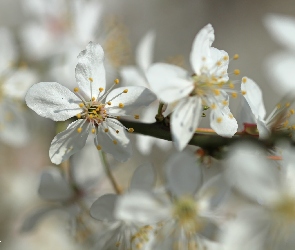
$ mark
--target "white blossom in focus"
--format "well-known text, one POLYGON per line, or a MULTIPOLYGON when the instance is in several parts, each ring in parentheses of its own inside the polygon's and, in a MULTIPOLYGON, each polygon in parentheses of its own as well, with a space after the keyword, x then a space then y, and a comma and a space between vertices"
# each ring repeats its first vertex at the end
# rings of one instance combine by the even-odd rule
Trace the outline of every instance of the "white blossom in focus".
POLYGON ((227 71, 229 60, 227 52, 211 47, 214 40, 214 31, 212 26, 209 24, 199 31, 194 40, 190 56, 191 65, 195 74, 191 76, 190 74, 180 67, 163 63, 156 63, 149 68, 147 75, 151 88, 162 101, 169 104, 178 101, 178 103, 171 117, 171 128, 173 139, 178 150, 182 150, 190 140, 199 124, 204 105, 211 108, 210 121, 210 126, 220 135, 230 137, 236 133, 238 126, 236 121, 229 109, 229 97, 227 92, 231 92, 234 97, 238 94, 233 91, 234 85, 229 79, 227 71))
MULTIPOLYGON (((127 66, 120 68, 120 74, 123 81, 126 85, 139 86, 150 88, 146 75, 148 68, 152 65, 154 48, 155 39, 155 35, 154 31, 149 31, 141 40, 136 50, 136 55, 135 59, 136 63, 136 66, 127 66)), ((149 136, 141 135, 136 135, 137 139, 137 148, 141 153, 145 154, 149 154, 154 144, 156 144, 160 148, 164 150, 169 150, 171 147, 171 142, 149 136)), ((142 112, 141 119, 144 122, 150 123, 155 122, 155 117, 158 111, 159 101, 154 101, 147 109, 142 112)))
MULTIPOLYGON (((102 47, 98 44, 90 42, 85 50, 80 53, 78 57, 78 63, 76 67, 76 79, 78 87, 74 88, 74 93, 58 83, 52 82, 44 82, 38 83, 32 86, 27 93, 26 98, 26 104, 38 114, 44 117, 57 121, 64 121, 75 116, 79 119, 70 124, 66 130, 56 135, 51 144, 49 151, 50 158, 53 163, 58 164, 67 159, 72 155, 84 147, 88 134, 91 133, 95 136, 94 142, 98 150, 102 150, 113 155, 118 161, 125 161, 131 156, 132 150, 126 131, 133 132, 132 128, 127 129, 116 118, 130 115, 137 109, 142 106, 146 106, 153 102, 156 98, 152 92, 143 87, 134 87, 111 89, 105 92, 105 71, 103 63, 104 53, 102 47)), ((119 81, 115 80, 115 86, 119 81)), ((137 114, 134 118, 138 118, 137 114)))

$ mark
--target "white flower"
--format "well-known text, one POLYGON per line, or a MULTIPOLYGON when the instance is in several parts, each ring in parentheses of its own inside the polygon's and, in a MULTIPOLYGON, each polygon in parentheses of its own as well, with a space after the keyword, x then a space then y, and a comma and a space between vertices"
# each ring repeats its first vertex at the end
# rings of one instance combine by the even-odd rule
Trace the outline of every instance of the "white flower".
POLYGON ((294 34, 295 30, 295 18, 290 16, 278 15, 273 14, 269 14, 264 18, 264 23, 271 35, 274 40, 284 46, 285 50, 274 54, 268 57, 265 62, 265 71, 267 76, 275 91, 276 91, 282 95, 285 95, 291 92, 295 92, 295 85, 293 79, 293 73, 295 69, 295 38, 294 34))
POLYGON ((224 236, 224 241, 233 247, 227 249, 258 249, 270 249, 274 250, 285 249, 292 249, 295 243, 294 239, 295 233, 295 215, 294 211, 295 207, 295 180, 294 149, 292 146, 284 144, 280 145, 282 152, 283 159, 278 168, 276 163, 272 160, 268 160, 264 151, 254 145, 250 144, 237 145, 229 150, 230 154, 226 162, 227 168, 225 172, 228 182, 240 192, 245 195, 252 201, 258 205, 256 206, 246 207, 239 212, 237 219, 232 222, 228 227, 228 232, 224 236))
POLYGON ((270 133, 274 130, 278 131, 281 130, 291 130, 294 128, 289 123, 289 117, 295 113, 294 109, 289 109, 291 105, 291 101, 285 100, 277 105, 267 118, 265 118, 266 114, 261 90, 257 84, 252 80, 248 78, 243 77, 241 85, 241 90, 256 120, 257 126, 259 133, 259 138, 264 138, 268 137, 270 133))
POLYGON ((211 47, 214 40, 214 31, 211 25, 207 24, 196 36, 194 40, 190 57, 191 64, 195 74, 191 76, 183 69, 179 67, 162 63, 158 63, 151 66, 148 71, 147 75, 151 88, 158 96, 163 101, 167 104, 179 101, 171 117, 171 127, 173 140, 180 151, 185 147, 193 135, 199 123, 202 111, 204 106, 208 106, 212 109, 210 116, 210 125, 219 135, 226 136, 231 136, 235 134, 238 126, 236 121, 230 111, 228 105, 228 95, 225 90, 232 92, 233 83, 229 81, 227 71, 229 59, 227 52, 211 47))
MULTIPOLYGON (((155 39, 155 34, 153 31, 149 31, 142 39, 139 44, 136 50, 136 56, 135 58, 137 66, 125 66, 120 69, 120 73, 122 77, 123 82, 128 85, 137 86, 141 86, 145 87, 150 88, 146 75, 148 69, 151 65, 153 60, 153 54, 155 39)), ((171 142, 149 136, 141 135, 136 135, 137 139, 137 148, 141 153, 146 154, 150 154, 153 145, 157 145, 160 148, 164 150, 169 150, 171 147, 171 142)), ((141 115, 141 120, 144 122, 155 122, 155 117, 158 110, 159 102, 155 100, 141 115)))
POLYGON ((165 167, 167 193, 153 193, 148 190, 135 189, 128 193, 118 198, 117 205, 115 212, 117 218, 121 218, 122 220, 151 225, 155 233, 151 247, 155 250, 166 249, 214 249, 217 245, 206 238, 206 229, 212 232, 213 226, 212 222, 216 220, 216 215, 213 211, 213 207, 217 207, 218 202, 223 198, 226 193, 220 176, 217 176, 207 182, 206 184, 202 185, 202 170, 196 161, 196 157, 191 153, 185 151, 175 155, 169 159, 165 167), (218 192, 221 196, 216 199, 218 192))
POLYGON ((74 88, 74 93, 56 82, 39 83, 32 86, 27 93, 26 98, 27 105, 38 114, 44 117, 52 119, 56 121, 64 121, 76 115, 78 119, 71 123, 66 130, 60 133, 53 139, 49 152, 50 158, 53 163, 58 164, 67 159, 73 154, 78 151, 84 146, 89 133, 95 134, 95 144, 98 150, 102 150, 113 155, 118 161, 126 161, 131 155, 131 147, 125 131, 133 132, 133 128, 127 129, 117 120, 118 116, 126 116, 141 106, 146 106, 156 99, 154 94, 146 88, 140 87, 119 88, 105 92, 105 72, 103 64, 104 53, 102 47, 98 44, 90 42, 85 50, 80 53, 78 57, 78 63, 76 69, 76 80, 79 87, 74 88))

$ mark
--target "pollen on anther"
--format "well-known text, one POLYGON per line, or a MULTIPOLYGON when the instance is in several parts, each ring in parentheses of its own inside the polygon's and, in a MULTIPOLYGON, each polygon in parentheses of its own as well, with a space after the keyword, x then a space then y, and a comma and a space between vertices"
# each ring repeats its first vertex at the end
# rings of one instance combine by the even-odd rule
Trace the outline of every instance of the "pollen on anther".
POLYGON ((225 61, 226 61, 230 58, 228 56, 224 56, 223 59, 225 61))
POLYGON ((97 150, 101 150, 103 148, 99 145, 96 146, 97 150))
POLYGON ((138 115, 134 115, 135 120, 136 119, 139 119, 141 117, 138 115))
POLYGON ((128 89, 125 89, 124 88, 123 93, 127 93, 128 91, 128 89))
POLYGON ((89 119, 93 119, 93 115, 91 113, 88 117, 89 119))
POLYGON ((220 90, 218 89, 214 89, 213 91, 216 96, 220 95, 220 90))
POLYGON ((221 60, 220 62, 219 60, 216 64, 217 66, 221 66, 222 64, 221 60))
POLYGON ((224 106, 228 105, 229 104, 227 100, 223 100, 222 103, 224 106))
POLYGON ((124 107, 124 104, 123 103, 119 103, 119 107, 122 108, 124 107))
POLYGON ((237 60, 239 57, 238 53, 237 55, 236 53, 233 58, 235 60, 237 60))
POLYGON ((242 92, 241 90, 242 95, 246 95, 247 92, 243 90, 242 92))
POLYGON ((246 83, 247 82, 247 78, 243 77, 242 79, 242 83, 246 83))
POLYGON ((233 115, 231 113, 228 115, 230 119, 233 119, 233 115))
POLYGON ((109 101, 106 103, 109 105, 111 105, 111 102, 109 101))
POLYGON ((115 84, 119 84, 119 79, 115 79, 114 82, 115 84))
POLYGON ((222 121, 222 117, 218 117, 217 120, 218 123, 221 123, 222 121))
POLYGON ((91 132, 93 133, 91 134, 95 134, 96 130, 95 128, 92 128, 91 132))
POLYGON ((117 145, 117 141, 115 140, 113 140, 113 142, 116 146, 117 145))
POLYGON ((234 92, 230 95, 234 98, 238 97, 237 96, 237 93, 235 92, 234 92))
POLYGON ((77 88, 76 86, 74 89, 74 92, 78 92, 79 90, 78 86, 77 88))
POLYGON ((133 128, 129 128, 128 131, 128 132, 133 133, 134 131, 134 129, 133 128))
POLYGON ((239 75, 240 74, 240 70, 239 69, 235 69, 234 72, 235 75, 239 75))
POLYGON ((79 119, 81 118, 81 114, 80 113, 75 116, 79 119))
POLYGON ((80 108, 84 107, 84 105, 85 104, 81 103, 79 105, 80 108))
POLYGON ((293 109, 292 109, 288 111, 292 114, 294 114, 295 112, 295 110, 293 109))
POLYGON ((214 103, 212 103, 211 108, 212 109, 216 109, 217 107, 218 106, 214 103))
POLYGON ((94 101, 97 99, 94 97, 93 96, 91 100, 94 101))
POLYGON ((93 78, 91 77, 88 78, 90 82, 93 82, 93 78))
POLYGON ((107 128, 103 131, 108 132, 110 130, 107 128))
POLYGON ((119 132, 119 130, 116 130, 117 135, 119 132))
POLYGON ((290 102, 288 102, 284 105, 287 107, 289 107, 291 105, 290 102))
POLYGON ((77 130, 78 133, 81 133, 82 132, 82 128, 80 126, 77 130))
POLYGON ((99 89, 100 93, 101 92, 105 89, 101 87, 99 89))
POLYGON ((229 85, 228 85, 230 89, 234 89, 234 84, 233 83, 229 83, 229 85))

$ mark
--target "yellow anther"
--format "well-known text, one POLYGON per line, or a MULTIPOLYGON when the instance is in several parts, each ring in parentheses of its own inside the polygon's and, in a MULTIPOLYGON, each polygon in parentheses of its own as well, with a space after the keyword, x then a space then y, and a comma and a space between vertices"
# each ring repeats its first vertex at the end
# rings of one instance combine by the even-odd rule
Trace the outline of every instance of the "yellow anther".
POLYGON ((239 57, 238 53, 237 55, 236 53, 233 58, 235 60, 237 60, 239 57))
POLYGON ((242 83, 246 83, 247 82, 247 78, 245 77, 242 78, 242 83))
POLYGON ((98 107, 98 109, 97 107, 95 111, 98 112, 100 111, 100 107, 98 107))
POLYGON ((228 115, 230 119, 233 119, 234 118, 232 114, 231 113, 228 115))
POLYGON ((123 103, 119 103, 119 107, 122 108, 124 107, 124 104, 123 103))
POLYGON ((96 130, 95 128, 92 128, 91 132, 93 133, 91 134, 95 134, 96 130))
POLYGON ((115 84, 119 84, 119 79, 115 79, 114 82, 115 84))
POLYGON ((214 102, 211 106, 211 109, 216 109, 217 107, 217 106, 214 102))
POLYGON ((218 89, 214 89, 213 91, 216 96, 220 95, 220 90, 218 89))
POLYGON ((76 86, 74 89, 74 92, 78 92, 79 90, 78 86, 77 88, 76 86))
POLYGON ((242 92, 241 90, 242 95, 246 95, 247 92, 243 90, 242 92))
POLYGON ((93 82, 93 78, 91 77, 89 77, 89 81, 92 82, 93 82))
POLYGON ((233 82, 229 83, 229 85, 228 85, 230 89, 234 89, 234 87, 235 87, 233 83, 231 83, 233 82))
POLYGON ((119 120, 120 118, 120 116, 117 116, 116 119, 119 120))
POLYGON ((276 105, 277 109, 280 109, 281 108, 281 104, 279 103, 276 105))
POLYGON ((106 103, 109 105, 113 104, 109 101, 106 103))
POLYGON ((235 75, 239 75, 240 74, 240 70, 239 69, 235 69, 234 72, 235 75))
POLYGON ((119 130, 116 130, 117 135, 119 132, 119 130))
POLYGON ((221 123, 222 121, 222 117, 218 117, 217 119, 217 123, 221 123))
POLYGON ((221 66, 222 64, 221 60, 220 62, 219 60, 216 64, 217 66, 221 66))
POLYGON ((125 89, 124 88, 123 93, 127 93, 128 91, 128 89, 125 89))
POLYGON ((134 131, 134 129, 133 128, 129 128, 128 131, 128 132, 133 133, 134 131))
POLYGON ((101 87, 99 89, 100 93, 101 92, 105 89, 101 87))
POLYGON ((223 59, 225 61, 226 61, 230 58, 228 56, 224 56, 223 59))
POLYGON ((292 108, 290 111, 289 109, 290 114, 294 114, 295 112, 294 108, 293 110, 292 108))
POLYGON ((134 115, 135 120, 136 119, 139 119, 141 117, 138 115, 134 115))
POLYGON ((78 133, 81 133, 82 132, 82 128, 80 126, 77 130, 78 133))
POLYGON ((89 114, 88 118, 91 119, 93 119, 93 115, 91 114, 89 114))
POLYGON ((116 146, 117 145, 117 141, 115 140, 113 140, 113 142, 116 146))
POLYGON ((84 107, 84 105, 85 104, 81 103, 79 105, 80 108, 84 107))
POLYGON ((288 103, 285 104, 286 107, 289 107, 291 105, 289 101, 288 103))
POLYGON ((81 114, 80 113, 75 116, 79 119, 81 118, 81 114))
POLYGON ((224 106, 228 105, 228 101, 227 100, 223 100, 222 103, 224 106))
POLYGON ((93 96, 91 100, 94 101, 97 99, 94 97, 93 96))
POLYGON ((95 116, 97 113, 97 112, 98 111, 94 110, 92 111, 95 116))
POLYGON ((103 148, 99 145, 96 146, 97 150, 101 150, 103 148))
POLYGON ((234 98, 238 97, 237 96, 237 93, 235 92, 234 92, 230 95, 234 98))
POLYGON ((294 131, 295 129, 295 125, 292 125, 291 127, 294 131))
POLYGON ((103 131, 108 132, 110 130, 107 128, 103 131))

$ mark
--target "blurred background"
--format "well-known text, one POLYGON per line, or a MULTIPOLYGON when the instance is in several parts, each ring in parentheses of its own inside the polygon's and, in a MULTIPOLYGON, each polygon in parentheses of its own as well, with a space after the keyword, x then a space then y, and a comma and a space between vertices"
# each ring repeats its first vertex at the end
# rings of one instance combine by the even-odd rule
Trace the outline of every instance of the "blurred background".
MULTIPOLYGON (((285 14, 295 17, 295 0, 289 0, 167 0, 96 0, 98 11, 93 13, 99 17, 88 16, 93 19, 93 31, 81 33, 82 38, 72 34, 65 36, 60 32, 68 32, 66 28, 55 22, 48 28, 47 23, 48 12, 55 17, 67 17, 71 11, 78 11, 91 1, 83 0, 76 9, 66 9, 74 0, 0 0, 0 27, 7 28, 14 38, 15 48, 18 52, 17 68, 23 63, 36 74, 36 82, 45 81, 57 81, 65 85, 74 86, 74 61, 69 58, 74 58, 88 45, 87 34, 93 32, 88 38, 101 42, 107 54, 106 59, 110 65, 107 69, 110 84, 118 75, 118 68, 133 63, 136 47, 148 30, 154 30, 156 34, 154 61, 166 61, 170 58, 177 58, 185 68, 190 69, 189 58, 192 42, 197 32, 209 22, 214 26, 216 39, 213 46, 228 52, 230 57, 237 53, 241 57, 236 61, 231 61, 229 73, 238 67, 242 75, 256 80, 263 92, 266 108, 269 113, 281 97, 270 87, 264 66, 266 58, 274 52, 283 49, 273 41, 263 24, 263 19, 267 13, 285 14), (63 54, 62 39, 67 47, 73 46, 69 56, 63 54), (54 29, 54 39, 43 33, 42 29, 54 29), (28 26, 33 23, 41 32, 40 34, 29 31, 28 26), (43 7, 37 2, 48 2, 43 7), (79 41, 74 44, 73 40, 79 41), (46 44, 50 40, 51 44, 46 44)), ((30 232, 20 233, 20 229, 25 218, 39 206, 44 204, 37 192, 41 172, 51 165, 48 153, 50 143, 57 130, 52 121, 38 117, 29 109, 25 115, 30 131, 30 138, 25 145, 11 145, 1 141, 0 152, 0 249, 16 250, 51 249, 82 249, 72 239, 67 229, 67 223, 61 215, 55 216, 51 215, 45 218, 30 232)), ((162 149, 153 148, 147 156, 135 150, 134 157, 114 170, 121 183, 127 183, 136 166, 151 159, 156 166, 160 166, 165 159, 162 149)), ((231 103, 233 114, 238 117, 240 101, 236 100, 231 103)), ((107 180, 103 180, 102 190, 112 190, 107 180)), ((84 15, 79 22, 86 22, 86 30, 88 25, 84 15)), ((207 125, 208 120, 204 119, 203 127, 207 125)), ((111 164, 117 165, 111 158, 111 164)), ((128 184, 122 184, 125 188, 128 184)))

